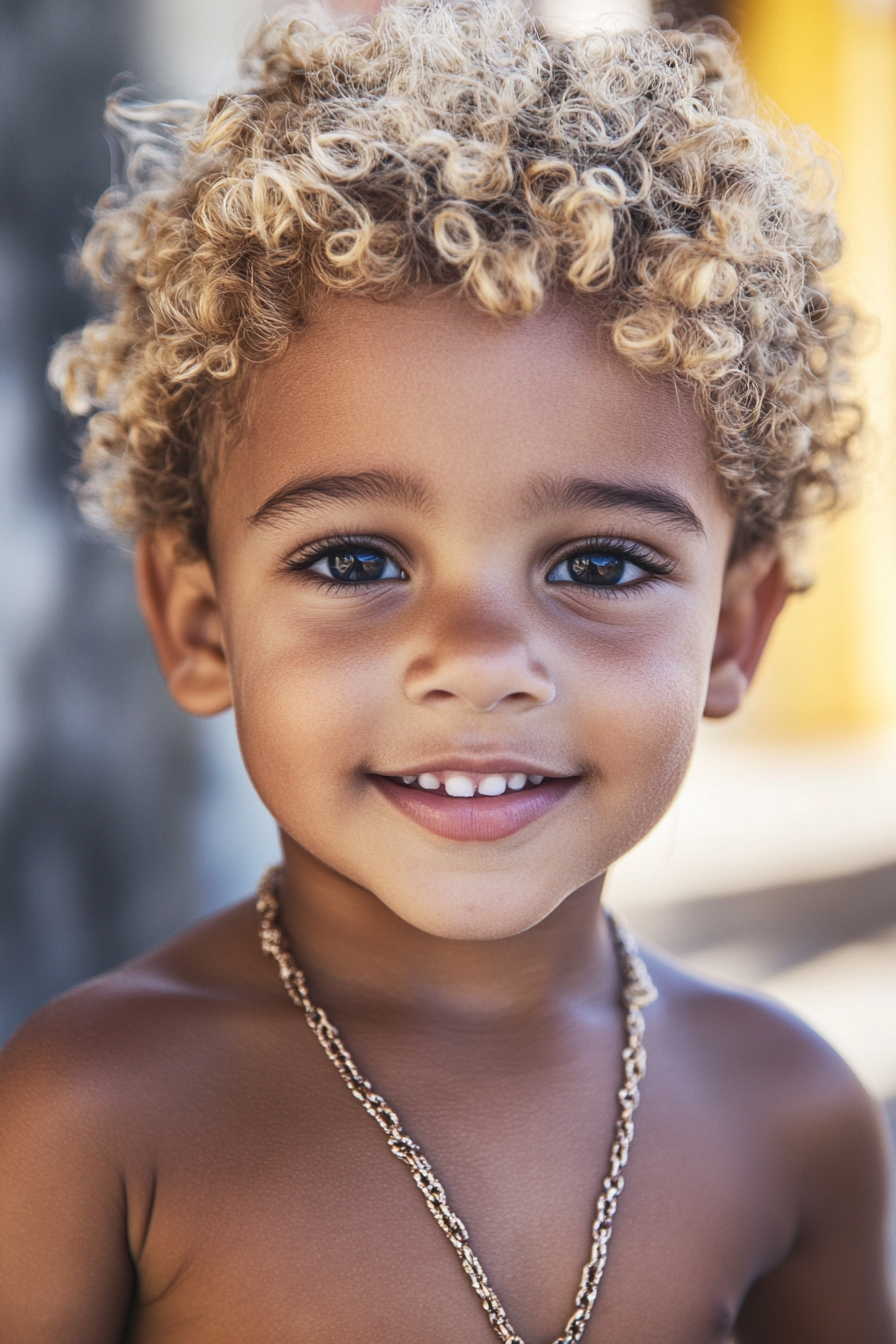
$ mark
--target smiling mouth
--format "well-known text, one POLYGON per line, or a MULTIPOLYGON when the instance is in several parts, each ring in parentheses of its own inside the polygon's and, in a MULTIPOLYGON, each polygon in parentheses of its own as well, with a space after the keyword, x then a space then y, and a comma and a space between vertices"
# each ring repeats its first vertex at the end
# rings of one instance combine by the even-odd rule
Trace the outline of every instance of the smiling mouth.
POLYGON ((437 772, 425 772, 413 775, 385 776, 404 788, 418 789, 432 795, 455 798, 490 797, 499 797, 508 792, 517 793, 539 787, 550 777, 536 773, 528 774, 521 771, 487 774, 445 770, 437 772))
POLYGON ((368 777, 382 795, 408 818, 435 834, 447 839, 489 841, 504 838, 522 829, 552 810, 580 780, 580 776, 555 776, 519 770, 475 772, 448 769, 400 775, 372 774, 368 777))

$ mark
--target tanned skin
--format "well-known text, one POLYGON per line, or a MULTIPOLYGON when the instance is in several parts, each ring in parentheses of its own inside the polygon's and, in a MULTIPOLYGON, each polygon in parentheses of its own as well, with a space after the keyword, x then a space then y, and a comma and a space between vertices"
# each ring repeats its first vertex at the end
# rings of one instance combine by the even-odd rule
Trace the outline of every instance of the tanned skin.
MULTIPOLYGON (((735 710, 787 591, 781 563, 771 549, 728 562, 735 523, 714 476, 702 420, 680 387, 636 375, 609 353, 583 311, 560 306, 504 323, 437 295, 381 305, 355 298, 328 301, 280 361, 259 371, 247 394, 241 440, 225 449, 211 492, 210 561, 184 561, 172 534, 144 536, 137 555, 141 599, 172 694, 191 713, 215 713, 233 703, 248 772, 283 831, 283 918, 310 985, 365 1071, 430 1158, 519 1334, 530 1344, 554 1341, 571 1311, 611 1141, 623 1043, 617 968, 600 905, 602 874, 661 817, 681 784, 700 716, 735 710), (514 767, 566 781, 556 805, 509 835, 464 840, 436 833, 402 810, 383 778, 448 768, 484 773, 514 767), (607 589, 569 580, 569 555, 623 548, 625 581, 607 589), (316 544, 388 560, 369 585, 334 582, 316 544)), ((495 1338, 454 1254, 378 1128, 349 1094, 261 953, 251 900, 41 1010, 0 1056, 0 1340, 5 1344, 486 1344, 495 1338)), ((885 1154, 878 1112, 844 1064, 806 1028, 766 1001, 709 985, 649 954, 660 997, 647 1011, 648 1071, 604 1283, 585 1340, 597 1344, 772 1344, 893 1344, 896 1337, 883 1256, 885 1154)))

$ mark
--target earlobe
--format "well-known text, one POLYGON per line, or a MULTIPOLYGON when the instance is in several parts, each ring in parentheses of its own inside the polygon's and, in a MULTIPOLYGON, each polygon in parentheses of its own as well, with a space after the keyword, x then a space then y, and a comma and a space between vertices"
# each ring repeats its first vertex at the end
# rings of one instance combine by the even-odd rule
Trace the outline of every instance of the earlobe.
POLYGON ((749 680, 735 659, 729 658, 712 666, 703 717, 714 718, 721 718, 729 716, 739 708, 749 687, 749 680))
POLYGON ((201 716, 215 715, 230 707, 232 698, 221 620, 214 578, 207 560, 185 560, 180 552, 181 538, 173 529, 159 529, 145 533, 138 539, 135 560, 135 575, 139 604, 154 645, 160 668, 176 703, 187 712, 201 716))
POLYGON ((730 715, 740 706, 754 675, 773 626, 791 591, 784 560, 778 551, 758 546, 746 556, 730 565, 725 580, 704 712, 705 717, 720 718, 730 715))

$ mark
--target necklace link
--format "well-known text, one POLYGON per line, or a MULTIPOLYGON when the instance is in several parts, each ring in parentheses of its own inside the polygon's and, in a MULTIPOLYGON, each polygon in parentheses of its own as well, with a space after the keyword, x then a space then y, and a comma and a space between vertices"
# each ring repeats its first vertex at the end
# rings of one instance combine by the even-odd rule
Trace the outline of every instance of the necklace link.
MULTIPOLYGON (((256 906, 260 921, 259 935, 263 952, 276 960, 281 981, 292 1002, 303 1011, 306 1021, 349 1090, 384 1131, 391 1154, 407 1166, 432 1215, 454 1249, 486 1313, 490 1325, 503 1344, 522 1344, 471 1246, 466 1226, 449 1205, 446 1192, 417 1143, 403 1130, 396 1112, 362 1075, 328 1015, 310 999, 304 974, 295 962, 279 917, 279 902, 276 890, 283 872, 279 866, 267 870, 258 888, 256 906)), ((625 1012, 626 1043, 622 1051, 623 1081, 617 1095, 619 1106, 607 1174, 597 1201, 590 1254, 583 1269, 572 1315, 556 1344, 579 1344, 592 1312, 606 1264, 609 1243, 634 1132, 633 1120, 646 1067, 644 1009, 658 994, 630 933, 616 917, 606 912, 623 980, 621 999, 625 1012)))

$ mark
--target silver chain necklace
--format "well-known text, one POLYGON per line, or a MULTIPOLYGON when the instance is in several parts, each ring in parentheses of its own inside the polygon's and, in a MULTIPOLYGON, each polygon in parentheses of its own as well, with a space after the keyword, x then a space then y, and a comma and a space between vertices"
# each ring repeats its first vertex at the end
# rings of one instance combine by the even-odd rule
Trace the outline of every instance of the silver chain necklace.
MULTIPOLYGON (((308 1024, 353 1096, 383 1129, 392 1154, 408 1167, 433 1217, 454 1248, 495 1333, 506 1344, 522 1344, 471 1246, 466 1226, 450 1208, 444 1188, 417 1144, 404 1132, 397 1115, 361 1073, 323 1009, 315 1005, 308 994, 305 977, 295 962, 279 919, 279 902, 276 890, 283 870, 277 866, 266 871, 256 894, 262 951, 276 960, 283 985, 294 1004, 303 1011, 308 1024)), ((597 1203, 590 1254, 583 1269, 572 1315, 556 1344, 578 1344, 591 1314, 606 1264, 609 1242, 633 1135, 633 1118, 646 1065, 643 1010, 658 994, 628 930, 614 916, 607 914, 623 981, 621 1001, 625 1011, 626 1042, 622 1054, 624 1081, 618 1093, 619 1107, 609 1165, 597 1203)))

